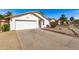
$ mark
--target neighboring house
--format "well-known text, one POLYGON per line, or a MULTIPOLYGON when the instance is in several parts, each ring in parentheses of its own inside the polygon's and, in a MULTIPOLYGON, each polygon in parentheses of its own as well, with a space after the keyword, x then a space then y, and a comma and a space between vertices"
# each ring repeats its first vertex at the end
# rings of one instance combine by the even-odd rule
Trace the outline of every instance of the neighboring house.
POLYGON ((0 19, 0 25, 8 24, 8 22, 6 20, 2 19, 0 19))
MULTIPOLYGON (((61 20, 58 20, 58 25, 62 25, 62 24, 61 20)), ((67 23, 67 21, 65 21, 64 20, 63 25, 66 25, 67 23)))
POLYGON ((71 25, 72 23, 73 25, 73 21, 69 20, 67 20, 67 24, 71 25))
POLYGON ((5 24, 9 24, 9 20, 4 19, 0 19, 0 24, 1 26, 5 24))
POLYGON ((45 28, 50 25, 48 20, 41 14, 38 12, 30 12, 26 13, 17 15, 11 17, 10 22, 10 30, 17 30, 28 29, 32 29, 41 28, 45 28))
POLYGON ((53 18, 46 18, 50 21, 48 22, 55 22, 57 20, 53 18))
MULTIPOLYGON (((66 21, 64 21, 64 25, 68 25, 72 24, 72 21, 68 20, 66 21)), ((58 19, 58 24, 61 25, 61 21, 59 20, 58 19)))

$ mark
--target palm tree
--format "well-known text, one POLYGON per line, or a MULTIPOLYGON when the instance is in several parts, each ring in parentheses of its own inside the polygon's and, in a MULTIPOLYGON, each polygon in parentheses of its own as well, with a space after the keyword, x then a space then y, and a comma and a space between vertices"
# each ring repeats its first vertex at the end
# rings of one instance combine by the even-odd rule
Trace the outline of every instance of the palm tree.
POLYGON ((4 19, 7 20, 7 21, 9 25, 10 16, 12 16, 12 12, 8 11, 4 16, 4 19))
POLYGON ((12 14, 12 12, 8 11, 6 14, 6 16, 11 16, 12 14))
POLYGON ((64 24, 65 21, 67 21, 67 18, 63 13, 59 19, 61 22, 61 24, 64 24))
POLYGON ((4 16, 5 20, 9 20, 10 18, 11 15, 12 17, 12 12, 8 11, 4 16))

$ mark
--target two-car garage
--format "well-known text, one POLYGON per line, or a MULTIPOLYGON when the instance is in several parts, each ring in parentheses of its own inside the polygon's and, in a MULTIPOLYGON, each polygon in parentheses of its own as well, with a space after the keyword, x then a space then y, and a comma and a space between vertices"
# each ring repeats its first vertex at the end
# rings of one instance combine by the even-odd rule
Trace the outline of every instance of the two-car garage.
POLYGON ((33 29, 38 28, 38 26, 36 20, 15 20, 15 28, 16 30, 27 29, 33 29))

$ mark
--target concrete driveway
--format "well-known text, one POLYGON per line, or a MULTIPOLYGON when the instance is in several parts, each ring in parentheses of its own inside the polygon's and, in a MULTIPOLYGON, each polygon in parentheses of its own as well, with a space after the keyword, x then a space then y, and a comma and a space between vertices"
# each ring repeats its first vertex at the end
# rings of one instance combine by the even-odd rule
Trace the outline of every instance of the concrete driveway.
POLYGON ((56 33, 48 31, 37 29, 35 30, 29 30, 15 31, 17 32, 17 36, 20 41, 22 49, 33 50, 63 50, 66 49, 64 50, 68 49, 70 50, 71 49, 79 49, 79 38, 75 37, 68 36, 56 33))
POLYGON ((44 30, 38 29, 33 29, 35 30, 31 29, 33 30, 23 30, 8 32, 0 33, 0 50, 78 50, 79 48, 79 37, 75 37, 64 35, 57 33, 44 30))
POLYGON ((22 49, 18 39, 17 40, 16 32, 14 31, 12 32, 4 32, 0 33, 0 50, 15 50, 22 49))

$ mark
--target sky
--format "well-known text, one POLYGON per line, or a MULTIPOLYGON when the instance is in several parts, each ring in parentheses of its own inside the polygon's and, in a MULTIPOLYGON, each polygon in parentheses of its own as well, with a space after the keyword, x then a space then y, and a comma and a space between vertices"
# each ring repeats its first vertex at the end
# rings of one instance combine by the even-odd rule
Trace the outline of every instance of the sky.
POLYGON ((71 17, 75 17, 73 18, 79 19, 79 9, 0 9, 0 14, 4 14, 9 11, 12 12, 13 15, 19 14, 32 11, 42 12, 44 15, 45 16, 50 18, 54 18, 57 19, 63 14, 69 19, 71 17))

